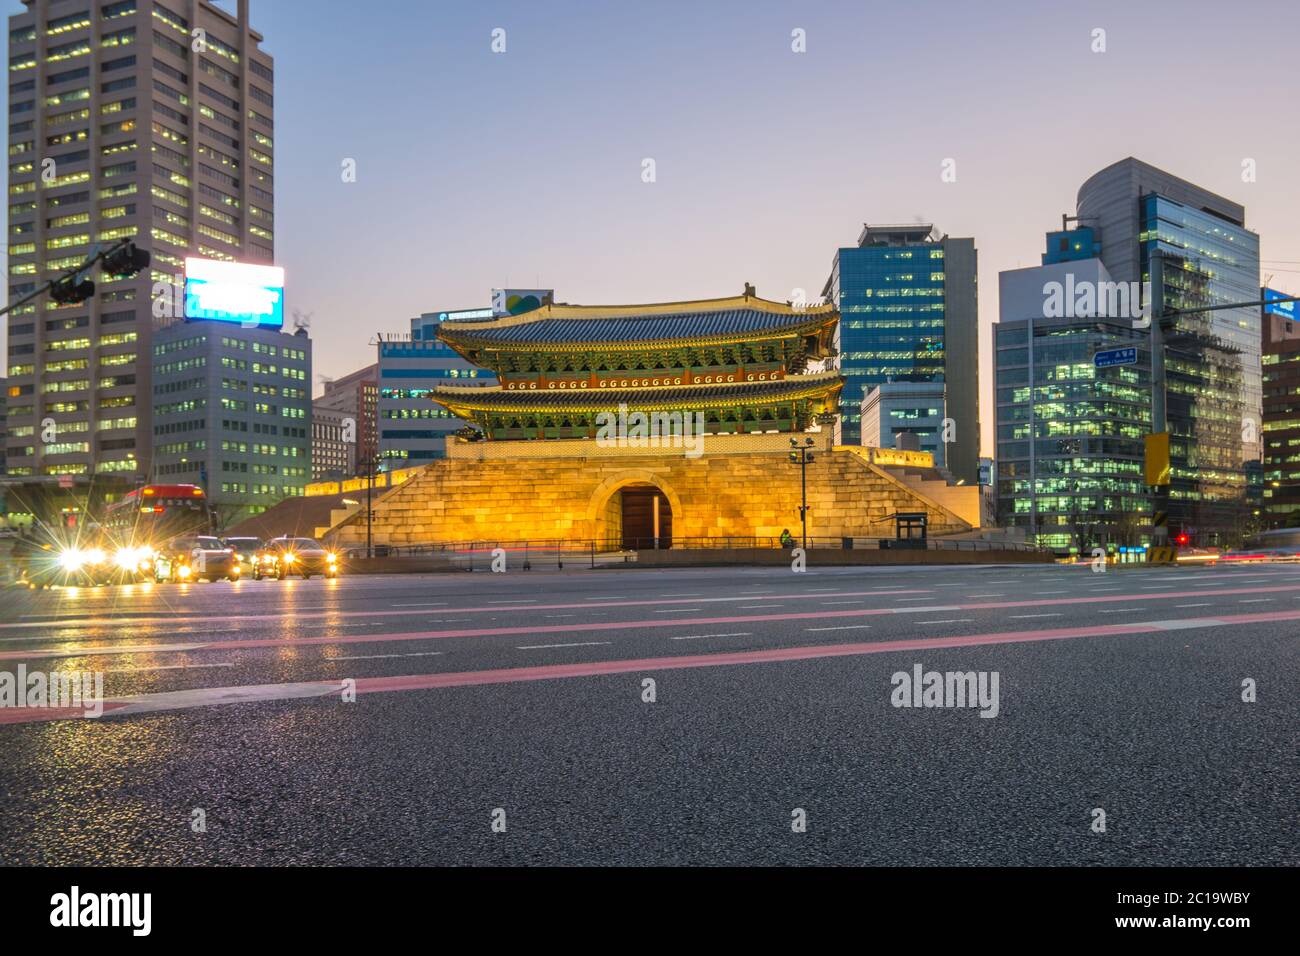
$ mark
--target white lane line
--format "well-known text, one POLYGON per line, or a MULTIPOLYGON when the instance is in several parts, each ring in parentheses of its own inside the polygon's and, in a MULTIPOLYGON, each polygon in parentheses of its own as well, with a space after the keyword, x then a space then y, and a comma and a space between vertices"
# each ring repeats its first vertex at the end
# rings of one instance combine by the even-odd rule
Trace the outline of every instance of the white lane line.
POLYGON ((981 598, 999 596, 1005 596, 1005 592, 1001 592, 997 593, 971 594, 966 595, 967 598, 981 598))
POLYGON ((858 600, 846 601, 835 601, 823 602, 824 606, 847 605, 864 603, 865 599, 856 599, 858 600))
POLYGON ((825 627, 811 628, 805 628, 805 632, 816 632, 863 629, 868 629, 872 627, 871 625, 846 625, 842 626, 825 627))
POLYGON ((1142 610, 1141 608, 1133 607, 1125 608, 1106 610, 1101 610, 1097 613, 1106 614, 1132 612, 1142 610))
POLYGON ((1035 593, 1039 595, 1049 595, 1069 593, 1065 590, 1051 590, 1049 591, 1040 591, 1035 593))
POLYGON ((1045 613, 1043 614, 1017 615, 1011 615, 1010 619, 1050 618, 1063 616, 1059 613, 1045 613))
POLYGON ((1155 586, 1143 586, 1138 589, 1145 590, 1164 590, 1171 589, 1174 585, 1159 585, 1155 586))
POLYGON ((672 613, 695 612, 701 611, 701 608, 675 608, 677 609, 658 610, 653 613, 672 613))
POLYGON ((164 665, 141 667, 115 668, 104 669, 102 673, 144 673, 158 671, 227 667, 234 667, 233 662, 222 662, 220 663, 190 664, 164 665))
POLYGON ((940 605, 934 605, 910 608, 898 608, 888 609, 894 614, 903 614, 924 613, 940 611, 965 610, 961 606, 953 605, 948 606, 940 605))
POLYGON ((1202 603, 1181 604, 1174 607, 1178 608, 1188 608, 1212 606, 1214 602, 1204 602, 1202 603))
POLYGON ((91 656, 111 656, 119 654, 150 653, 189 651, 209 647, 219 642, 206 643, 170 644, 154 645, 88 646, 70 650, 54 648, 37 648, 22 652, 31 656, 51 658, 91 656))
POLYGON ((727 632, 729 633, 673 636, 669 638, 672 640, 686 640, 703 639, 717 637, 748 636, 752 636, 752 632, 727 632))
POLYGON ((1265 603, 1270 602, 1274 599, 1268 598, 1262 599, 1257 599, 1241 600, 1237 603, 1265 603))
POLYGON ((673 597, 696 596, 701 596, 706 592, 677 592, 673 594, 660 595, 660 597, 673 597))
POLYGON ((554 648, 575 647, 607 645, 613 642, 578 642, 576 643, 564 643, 518 646, 517 649, 547 649, 554 648))
POLYGON ((344 656, 330 657, 325 658, 326 661, 345 661, 375 659, 384 659, 409 657, 440 656, 445 652, 410 652, 412 653, 371 655, 344 656))
POLYGON ((577 615, 567 614, 569 615, 545 615, 544 617, 547 619, 561 619, 572 618, 577 615))
POLYGON ((1097 587, 1089 588, 1090 591, 1095 592, 1099 592, 1121 590, 1117 585, 1116 587, 1097 587))
POLYGON ((943 620, 920 621, 919 624, 936 624, 959 623, 970 622, 974 619, 945 619, 943 620))
POLYGON ((806 589, 806 591, 810 593, 827 592, 837 592, 842 589, 836 588, 814 588, 812 589, 806 589))
POLYGON ((528 599, 526 600, 501 600, 489 601, 486 603, 493 605, 516 604, 536 604, 536 599, 528 599))
POLYGON ((900 598, 896 599, 899 603, 921 601, 931 600, 933 598, 927 597, 918 597, 914 598, 900 598))
POLYGON ((393 607, 420 607, 443 606, 447 606, 447 602, 424 602, 420 603, 399 603, 390 605, 393 607))
POLYGON ((592 601, 599 600, 627 600, 627 596, 609 595, 604 596, 590 597, 585 597, 584 600, 592 601))

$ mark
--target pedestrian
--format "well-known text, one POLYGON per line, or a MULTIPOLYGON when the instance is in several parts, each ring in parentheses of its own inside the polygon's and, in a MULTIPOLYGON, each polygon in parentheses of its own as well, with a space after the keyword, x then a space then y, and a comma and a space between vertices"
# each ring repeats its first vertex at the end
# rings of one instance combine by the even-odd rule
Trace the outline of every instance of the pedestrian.
POLYGON ((780 539, 781 546, 784 548, 791 548, 794 544, 794 540, 789 530, 788 529, 784 529, 781 534, 780 539))

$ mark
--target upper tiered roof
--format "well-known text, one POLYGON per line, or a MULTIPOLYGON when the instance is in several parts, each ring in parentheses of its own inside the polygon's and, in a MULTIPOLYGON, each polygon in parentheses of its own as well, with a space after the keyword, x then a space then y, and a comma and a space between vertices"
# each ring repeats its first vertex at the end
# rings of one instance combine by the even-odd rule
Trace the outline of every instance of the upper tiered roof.
POLYGON ((831 305, 801 308, 748 294, 726 298, 642 305, 596 306, 549 304, 519 316, 484 321, 443 323, 437 335, 458 351, 484 349, 535 350, 545 348, 616 346, 657 347, 674 344, 736 342, 798 334, 833 323, 839 315, 831 305))

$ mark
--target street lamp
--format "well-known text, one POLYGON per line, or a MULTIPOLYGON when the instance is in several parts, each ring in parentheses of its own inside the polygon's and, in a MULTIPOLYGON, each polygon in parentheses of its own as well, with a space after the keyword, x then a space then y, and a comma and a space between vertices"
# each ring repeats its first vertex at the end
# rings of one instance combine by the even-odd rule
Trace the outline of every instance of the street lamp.
POLYGON ((807 465, 815 460, 815 454, 810 450, 816 441, 811 437, 806 437, 802 445, 794 438, 789 439, 792 450, 789 454, 789 461, 800 466, 801 470, 801 500, 800 513, 802 529, 802 545, 806 553, 807 547, 807 516, 806 471, 807 465))
POLYGON ((367 478, 366 517, 366 556, 368 560, 373 557, 372 542, 372 502, 374 478, 380 465, 380 457, 376 454, 363 462, 360 468, 361 474, 367 478))

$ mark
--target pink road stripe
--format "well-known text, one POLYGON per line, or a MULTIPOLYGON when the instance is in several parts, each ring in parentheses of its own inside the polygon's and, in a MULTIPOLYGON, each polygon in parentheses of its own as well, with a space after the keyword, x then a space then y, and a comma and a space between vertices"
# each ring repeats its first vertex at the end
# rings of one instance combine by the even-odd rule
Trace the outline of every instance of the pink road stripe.
MULTIPOLYGON (((428 607, 409 610, 284 612, 250 615, 159 616, 76 618, 0 623, 0 630, 135 624, 187 624, 251 622, 271 620, 311 620, 326 618, 426 616, 456 613, 521 612, 545 610, 668 605, 698 603, 725 603, 754 599, 754 595, 723 597, 668 598, 652 600, 588 601, 577 603, 509 605, 498 604, 473 607, 428 607)), ((900 594, 931 593, 925 589, 899 589, 886 591, 837 592, 834 597, 887 597, 900 594)), ((801 594, 763 595, 762 600, 823 599, 832 596, 825 593, 801 594)))
MULTIPOLYGON (((277 613, 239 616, 231 615, 76 619, 0 624, 0 630, 134 624, 188 624, 299 620, 425 616, 467 613, 514 613, 561 609, 649 606, 748 600, 754 595, 723 598, 686 598, 634 601, 567 603, 563 604, 497 605, 464 608, 452 607, 426 608, 407 611, 328 611, 297 613, 277 613)), ((1110 594, 1070 598, 1052 598, 964 604, 949 604, 936 595, 936 602, 955 610, 985 610, 989 609, 1162 600, 1174 598, 1300 591, 1296 585, 1285 585, 1174 592, 1168 591, 1122 595, 1110 594)), ((887 597, 901 594, 932 593, 928 590, 895 590, 890 591, 841 592, 834 597, 887 597)), ((825 599, 833 595, 815 594, 762 595, 762 600, 825 599)), ((763 620, 767 618, 757 617, 738 620, 763 620)), ((892 609, 882 609, 880 613, 892 613, 892 609)))
MULTIPOLYGON (((500 684, 650 671, 793 661, 886 653, 1094 637, 1136 635, 1300 618, 1300 611, 1087 626, 1060 629, 1017 631, 863 643, 802 646, 738 652, 620 660, 475 671, 355 679, 358 694, 500 684)), ((308 682, 197 689, 106 700, 105 715, 125 715, 230 703, 323 697, 341 691, 341 681, 308 682)), ((29 708, 0 713, 0 723, 19 723, 85 717, 81 711, 29 708)))
MULTIPOLYGON (((878 608, 736 616, 659 619, 485 628, 292 638, 245 639, 209 642, 195 645, 192 650, 213 650, 280 649, 311 646, 419 641, 491 636, 519 636, 610 631, 762 622, 801 621, 882 616, 898 613, 895 608, 878 608)), ((0 661, 107 656, 128 652, 107 645, 73 650, 53 649, 0 650, 0 661)), ((1300 609, 1286 611, 1262 612, 1257 616, 1231 618, 1243 621, 1278 621, 1300 619, 1300 609)), ((949 609, 986 608, 986 605, 944 605, 949 609)), ((152 649, 147 645, 133 644, 129 652, 140 653, 152 649)))

